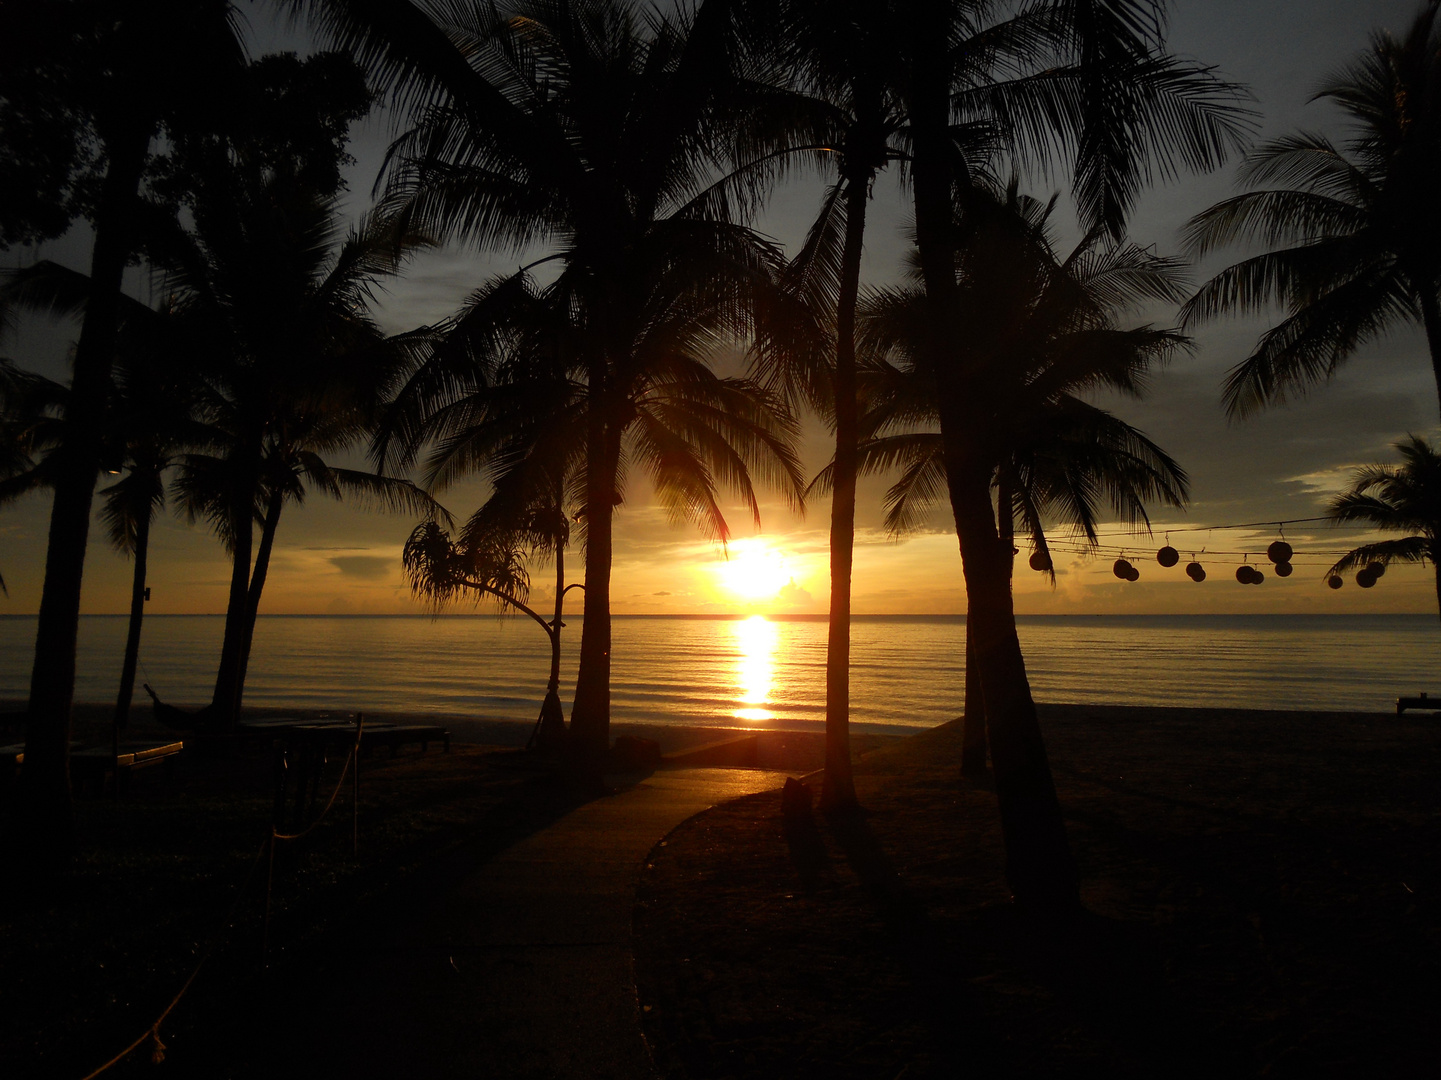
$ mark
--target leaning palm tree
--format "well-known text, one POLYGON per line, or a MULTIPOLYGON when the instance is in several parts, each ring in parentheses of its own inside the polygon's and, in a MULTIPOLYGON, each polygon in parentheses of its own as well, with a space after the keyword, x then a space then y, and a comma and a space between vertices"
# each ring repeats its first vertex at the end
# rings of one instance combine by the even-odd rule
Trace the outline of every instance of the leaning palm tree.
POLYGON ((74 835, 69 778, 70 721, 82 579, 97 472, 103 448, 100 442, 121 309, 123 272, 137 249, 141 183, 149 161, 151 142, 163 127, 169 134, 205 125, 243 59, 229 0, 127 0, 101 7, 74 5, 55 16, 80 20, 66 41, 81 47, 63 57, 79 77, 45 78, 39 84, 75 94, 53 104, 86 122, 104 172, 93 177, 92 220, 95 238, 89 267, 93 287, 76 344, 63 439, 55 456, 52 506, 27 713, 25 761, 20 780, 21 842, 37 867, 53 867, 69 857, 74 835))
MULTIPOLYGON (((879 170, 900 161, 905 179, 917 175, 911 111, 918 30, 944 50, 947 68, 933 89, 952 98, 936 115, 946 126, 943 153, 966 185, 987 180, 998 154, 1028 165, 1075 164, 1074 193, 1088 220, 1103 221, 1118 235, 1124 211, 1153 165, 1168 172, 1168 147, 1197 165, 1239 135, 1234 90, 1197 65, 1165 54, 1156 41, 1136 37, 1151 25, 1159 36, 1160 14, 1152 4, 1096 5, 1059 0, 1020 4, 965 0, 916 6, 900 0, 787 0, 773 16, 772 47, 789 73, 791 94, 775 102, 794 117, 799 151, 810 151, 815 138, 824 138, 839 181, 828 191, 812 234, 789 276, 815 303, 831 343, 829 377, 820 406, 834 421, 830 620, 827 669, 827 756, 823 800, 832 806, 854 803, 847 737, 849 628, 857 432, 854 327, 867 199, 879 170), (1154 121, 1162 114, 1191 137, 1190 146, 1154 121)), ((783 333, 774 347, 761 349, 762 367, 812 391, 824 382, 798 362, 813 353, 783 333)))
POLYGON ((1325 573, 1328 577, 1356 571, 1358 580, 1365 574, 1376 577, 1375 565, 1384 568, 1392 563, 1431 563, 1435 572, 1438 607, 1441 611, 1441 453, 1428 440, 1412 435, 1394 445, 1402 460, 1399 465, 1369 465, 1356 470, 1351 488, 1332 499, 1327 515, 1336 522, 1364 523, 1384 531, 1408 533, 1412 535, 1361 545, 1343 556, 1325 573))
MULTIPOLYGON (((954 77, 966 58, 955 51, 950 19, 954 4, 904 3, 908 24, 908 63, 901 69, 912 147, 910 168, 918 262, 926 290, 924 349, 936 374, 947 487, 961 551, 984 696, 1011 884, 1019 902, 1039 911, 1067 913, 1079 904, 1078 884, 1019 643, 991 493, 993 428, 976 424, 970 405, 988 398, 985 348, 955 350, 947 329, 962 298, 956 271, 959 250, 969 242, 967 225, 956 217, 957 196, 972 189, 968 164, 952 151, 954 114, 961 103, 989 101, 985 87, 957 96, 954 77)), ((1073 186, 1083 225, 1121 234, 1127 213, 1144 184, 1157 172, 1213 168, 1243 141, 1250 124, 1235 89, 1203 69, 1178 61, 1164 48, 1165 4, 1160 0, 1084 3, 1045 4, 1063 24, 1058 40, 1062 51, 1074 60, 1073 76, 1054 110, 1033 96, 1012 114, 1032 129, 1057 131, 1074 150, 1073 186)))
POLYGON ((421 106, 414 127, 392 147, 385 205, 437 235, 487 248, 520 250, 542 245, 561 272, 548 291, 572 328, 575 378, 585 386, 585 616, 570 734, 596 761, 609 743, 610 591, 614 517, 629 455, 638 454, 666 479, 662 494, 674 516, 700 520, 722 540, 729 533, 714 496, 718 484, 732 487, 755 508, 750 469, 800 489, 785 425, 750 388, 708 373, 707 354, 747 332, 757 291, 767 283, 778 252, 738 222, 755 206, 766 176, 734 168, 733 134, 754 110, 724 4, 666 16, 606 0, 533 0, 503 11, 491 2, 357 5, 316 0, 324 24, 358 49, 382 81, 397 85, 421 106))
POLYGON ((172 316, 196 361, 200 411, 223 438, 216 450, 185 455, 178 482, 188 514, 209 521, 231 555, 232 567, 225 633, 211 708, 223 719, 232 720, 240 708, 253 628, 283 505, 301 501, 311 489, 336 499, 344 495, 376 507, 422 515, 435 511, 434 502, 411 483, 334 465, 325 458, 361 442, 410 356, 430 342, 428 331, 386 336, 369 313, 370 298, 379 284, 397 273, 421 239, 378 218, 367 218, 341 240, 335 201, 308 190, 287 169, 252 168, 247 161, 224 158, 230 167, 214 171, 193 197, 193 226, 152 238, 151 255, 171 296, 172 316))
POLYGON ((1246 191, 1209 208, 1186 224, 1186 240, 1196 256, 1236 244, 1262 245, 1270 249, 1227 268, 1203 286, 1184 308, 1184 321, 1284 308, 1286 315, 1228 375, 1224 388, 1225 405, 1233 416, 1244 416, 1323 383, 1364 343, 1405 322, 1419 323, 1426 335, 1438 396, 1441 392, 1441 209, 1434 194, 1441 164, 1441 0, 1428 0, 1403 37, 1376 32, 1368 49, 1313 96, 1338 106, 1350 123, 1350 136, 1339 146, 1322 133, 1301 132, 1266 143, 1246 159, 1239 178, 1246 191))
MULTIPOLYGON (((983 361, 991 370, 988 399, 974 421, 990 428, 991 477, 1005 577, 1010 580, 1017 525, 1048 567, 1047 522, 1066 523, 1083 544, 1096 545, 1103 499, 1111 513, 1130 524, 1147 524, 1146 503, 1184 504, 1187 476, 1173 459, 1136 429, 1081 397, 1100 388, 1140 397, 1147 372, 1187 342, 1171 331, 1123 325, 1123 317, 1145 301, 1180 299, 1179 265, 1130 244, 1110 242, 1097 229, 1064 257, 1055 252, 1048 225, 1053 205, 1018 196, 1013 186, 991 212, 1008 228, 998 246, 985 245, 962 261, 962 298, 970 297, 984 276, 984 302, 960 304, 952 336, 957 341, 982 339, 990 322, 1006 328, 983 361)), ((860 461, 864 470, 899 468, 900 476, 887 494, 886 527, 897 536, 922 525, 926 514, 946 498, 947 478, 934 372, 927 366, 922 336, 924 294, 914 286, 877 292, 868 299, 862 319, 870 359, 865 374, 868 404, 860 461)), ((969 618, 963 772, 984 771, 985 713, 969 618)))

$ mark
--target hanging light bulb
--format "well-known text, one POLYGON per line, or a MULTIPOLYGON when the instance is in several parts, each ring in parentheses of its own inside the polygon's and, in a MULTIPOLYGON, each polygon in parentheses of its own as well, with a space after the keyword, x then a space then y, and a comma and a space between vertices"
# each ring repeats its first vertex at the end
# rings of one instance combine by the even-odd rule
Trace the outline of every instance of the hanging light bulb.
POLYGON ((1179 558, 1179 554, 1175 548, 1168 544, 1159 550, 1156 557, 1159 564, 1164 567, 1169 568, 1177 565, 1179 558))

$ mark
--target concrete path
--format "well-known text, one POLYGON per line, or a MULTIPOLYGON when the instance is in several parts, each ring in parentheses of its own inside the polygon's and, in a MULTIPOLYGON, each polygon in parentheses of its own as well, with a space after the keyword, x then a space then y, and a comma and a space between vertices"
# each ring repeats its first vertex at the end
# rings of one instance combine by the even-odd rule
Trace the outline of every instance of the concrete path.
POLYGON ((697 768, 659 771, 633 787, 588 803, 498 855, 457 887, 435 898, 395 940, 367 942, 353 985, 336 993, 365 996, 353 1009, 326 1007, 322 1012, 357 1017, 342 1030, 316 1030, 305 1055, 323 1074, 348 1077, 501 1078, 641 1078, 655 1075, 640 1029, 633 968, 632 920, 637 880, 646 854, 668 832, 694 813, 723 801, 780 786, 786 774, 762 770, 697 768))

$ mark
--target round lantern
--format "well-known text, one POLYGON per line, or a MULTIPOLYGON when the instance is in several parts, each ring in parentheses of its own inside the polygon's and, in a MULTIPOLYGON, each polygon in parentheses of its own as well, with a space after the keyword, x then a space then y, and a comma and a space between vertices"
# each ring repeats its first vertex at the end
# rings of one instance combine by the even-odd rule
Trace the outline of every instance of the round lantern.
POLYGON ((1127 572, 1126 579, 1131 582, 1134 582, 1138 580, 1140 576, 1139 571, 1133 564, 1127 572))
POLYGON ((1365 567, 1365 572, 1374 579, 1378 579, 1384 575, 1386 568, 1384 564, 1379 562, 1371 562, 1365 567))
POLYGON ((1129 580, 1129 573, 1133 568, 1131 563, 1127 560, 1123 558, 1118 558, 1113 565, 1113 573, 1118 579, 1129 580))
POLYGON ((1293 569, 1292 564, 1288 561, 1280 561, 1275 566, 1275 571, 1278 576, 1283 578, 1288 577, 1293 573, 1293 569))
POLYGON ((1236 569, 1235 574, 1236 579, 1239 583, 1246 584, 1250 584, 1253 571, 1249 565, 1244 564, 1236 569))
POLYGON ((1168 568, 1177 565, 1179 558, 1179 552, 1169 545, 1166 545, 1159 550, 1157 554, 1157 562, 1162 566, 1168 568))
POLYGON ((1037 550, 1032 553, 1029 559, 1029 564, 1032 570, 1040 572, 1047 572, 1053 569, 1053 563, 1051 558, 1047 552, 1041 550, 1037 550))
POLYGON ((1293 547, 1283 540, 1279 540, 1270 544, 1267 550, 1267 557, 1273 563, 1285 563, 1290 561, 1293 553, 1293 547))
POLYGON ((1332 575, 1327 578, 1327 586, 1333 590, 1341 589, 1343 583, 1343 579, 1337 575, 1332 575))
POLYGON ((1263 583, 1265 579, 1265 574, 1258 569, 1253 568, 1248 583, 1254 585, 1259 585, 1263 583))
POLYGON ((1185 570, 1186 574, 1194 581, 1199 583, 1205 580, 1206 573, 1200 562, 1192 561, 1187 566, 1185 570))
POLYGON ((1368 568, 1357 572, 1355 576, 1356 585, 1364 589, 1373 588, 1376 582, 1376 577, 1368 568))

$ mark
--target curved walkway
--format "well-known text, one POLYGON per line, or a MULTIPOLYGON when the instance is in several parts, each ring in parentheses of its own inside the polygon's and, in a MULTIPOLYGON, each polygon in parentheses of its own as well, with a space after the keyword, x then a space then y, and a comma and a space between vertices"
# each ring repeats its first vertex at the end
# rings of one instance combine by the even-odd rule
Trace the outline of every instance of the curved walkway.
POLYGON ((633 971, 632 921, 637 879, 644 857, 664 835, 688 817, 719 802, 781 786, 785 773, 742 769, 677 769, 659 771, 614 795, 590 802, 496 856, 456 887, 435 898, 393 940, 365 942, 350 985, 334 991, 348 1002, 329 1001, 316 1012, 347 1020, 324 1023, 304 1038, 309 1067, 343 1077, 639 1078, 655 1075, 640 1029, 633 971))

